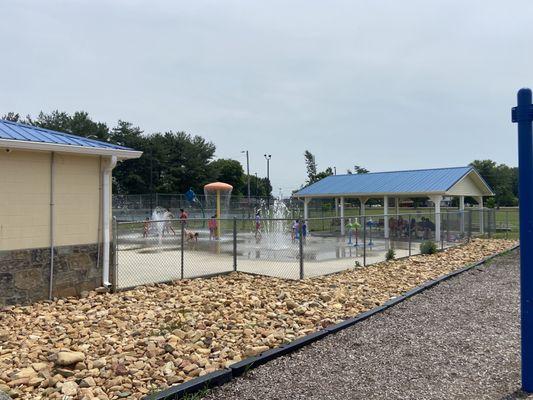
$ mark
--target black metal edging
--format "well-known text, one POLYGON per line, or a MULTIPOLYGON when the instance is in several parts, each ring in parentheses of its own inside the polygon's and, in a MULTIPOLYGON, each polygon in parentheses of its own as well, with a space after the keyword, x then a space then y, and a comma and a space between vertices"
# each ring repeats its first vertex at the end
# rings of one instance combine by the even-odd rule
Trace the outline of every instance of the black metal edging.
POLYGON ((258 355, 249 357, 231 365, 227 368, 199 377, 180 385, 174 386, 155 394, 145 397, 144 400, 175 400, 183 398, 185 395, 222 385, 254 368, 274 359, 295 351, 318 340, 352 326, 373 316, 438 284, 460 274, 468 271, 489 261, 494 258, 508 253, 518 248, 519 244, 509 249, 485 258, 477 262, 444 275, 434 280, 427 281, 403 294, 388 300, 383 305, 379 306, 336 324, 329 326, 322 330, 316 331, 276 348, 270 349, 258 355))
POLYGON ((231 370, 224 368, 226 369, 219 370, 191 380, 185 383, 175 386, 173 386, 160 392, 144 397, 145 400, 173 400, 183 398, 185 395, 190 394, 213 387, 221 385, 230 381, 233 377, 231 370))

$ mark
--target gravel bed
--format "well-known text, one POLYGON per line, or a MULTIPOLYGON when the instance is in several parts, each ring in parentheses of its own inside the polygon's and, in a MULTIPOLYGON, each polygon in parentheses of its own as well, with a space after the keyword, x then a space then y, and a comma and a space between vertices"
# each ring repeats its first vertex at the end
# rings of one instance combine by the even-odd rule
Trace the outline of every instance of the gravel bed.
POLYGON ((462 274, 355 326, 328 337, 288 356, 282 357, 251 371, 244 376, 208 393, 205 399, 460 399, 489 399, 508 400, 528 398, 520 392, 519 329, 519 296, 518 251, 515 250, 467 273, 462 274))

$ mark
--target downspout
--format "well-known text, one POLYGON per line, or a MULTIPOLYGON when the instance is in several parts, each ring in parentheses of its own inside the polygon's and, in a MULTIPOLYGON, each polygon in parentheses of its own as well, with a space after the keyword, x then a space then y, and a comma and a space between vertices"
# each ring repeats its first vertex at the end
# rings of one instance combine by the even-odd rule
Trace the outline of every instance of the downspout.
POLYGON ((103 216, 102 215, 103 226, 103 285, 107 287, 111 286, 109 273, 110 267, 110 207, 111 181, 112 171, 117 163, 117 156, 112 156, 106 160, 102 174, 102 204, 103 216))
POLYGON ((54 198, 55 176, 55 154, 54 152, 51 153, 50 172, 50 219, 49 223, 50 227, 50 270, 49 293, 49 299, 52 300, 53 296, 53 289, 54 267, 54 254, 55 240, 54 217, 54 198))
MULTIPOLYGON (((102 241, 102 215, 103 211, 101 202, 100 201, 98 217, 97 234, 97 257, 96 268, 98 269, 100 266, 101 257, 102 241)), ((103 198, 102 197, 102 174, 99 174, 99 199, 103 198)), ((102 171, 102 155, 99 158, 99 171, 102 171)))

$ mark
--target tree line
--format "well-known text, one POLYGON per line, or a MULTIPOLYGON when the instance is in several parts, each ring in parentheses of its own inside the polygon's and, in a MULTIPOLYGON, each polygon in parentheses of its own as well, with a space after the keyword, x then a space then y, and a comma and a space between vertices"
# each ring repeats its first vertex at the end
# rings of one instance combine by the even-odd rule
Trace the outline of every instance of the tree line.
MULTIPOLYGON (((200 136, 172 130, 147 134, 139 127, 127 121, 119 120, 116 126, 110 127, 106 123, 93 121, 87 112, 79 111, 71 114, 57 110, 49 113, 41 112, 35 119, 28 115, 24 118, 13 112, 6 113, 2 119, 18 122, 116 144, 142 151, 143 155, 139 159, 129 160, 119 163, 113 173, 113 189, 116 194, 173 193, 183 193, 191 188, 198 194, 202 194, 204 184, 215 181, 222 181, 233 185, 233 195, 242 196, 247 194, 247 176, 240 161, 227 158, 215 158, 216 145, 200 136)), ((475 160, 469 165, 473 165, 495 192, 495 197, 487 199, 487 206, 516 206, 518 202, 518 168, 496 163, 492 160, 475 160)), ((307 178, 302 188, 334 174, 334 168, 328 167, 320 172, 315 157, 309 150, 305 150, 304 155, 307 178)), ((251 175, 250 180, 251 196, 271 197, 272 187, 267 178, 261 178, 251 175)), ((359 165, 354 165, 353 170, 349 169, 345 173, 363 174, 370 171, 359 165)))
MULTIPOLYGON (((222 181, 233 185, 233 194, 239 196, 247 195, 247 183, 248 177, 239 161, 227 158, 215 158, 216 145, 200 136, 172 130, 147 134, 139 127, 127 121, 119 120, 116 126, 110 127, 105 123, 93 121, 87 112, 79 111, 72 114, 58 111, 47 113, 41 112, 35 119, 30 116, 21 119, 20 114, 11 112, 1 117, 4 119, 94 139, 127 147, 144 152, 139 159, 127 160, 118 164, 113 173, 113 191, 117 194, 170 193, 174 194, 183 193, 191 188, 198 194, 203 194, 203 185, 216 181, 222 181)), ((271 196, 272 186, 268 179, 250 175, 251 196, 271 196)))

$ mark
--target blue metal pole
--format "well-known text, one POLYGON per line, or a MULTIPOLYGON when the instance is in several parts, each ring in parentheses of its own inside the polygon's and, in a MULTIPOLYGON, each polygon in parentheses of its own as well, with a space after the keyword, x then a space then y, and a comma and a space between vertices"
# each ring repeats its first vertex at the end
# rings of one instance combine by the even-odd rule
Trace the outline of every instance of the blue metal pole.
POLYGON ((522 88, 517 92, 517 107, 512 110, 512 121, 518 123, 519 167, 519 195, 520 217, 520 268, 521 312, 521 331, 522 389, 526 392, 533 392, 533 245, 533 140, 532 123, 533 117, 532 94, 531 90, 522 88))

